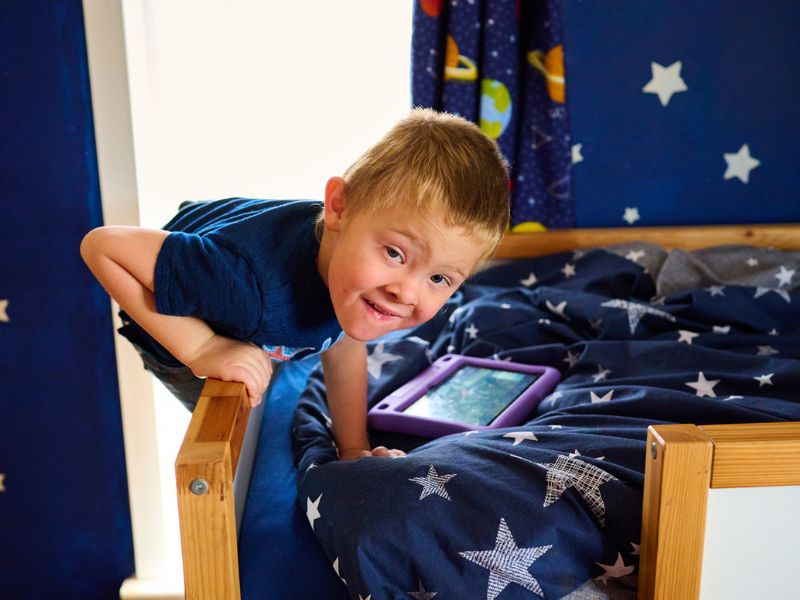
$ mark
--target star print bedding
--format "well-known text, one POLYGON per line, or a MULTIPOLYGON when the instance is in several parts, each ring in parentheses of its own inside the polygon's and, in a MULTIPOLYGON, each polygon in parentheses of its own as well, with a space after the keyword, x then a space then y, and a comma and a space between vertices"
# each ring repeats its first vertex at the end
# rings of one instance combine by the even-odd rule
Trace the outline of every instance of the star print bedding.
POLYGON ((634 598, 637 577, 646 427, 654 422, 730 423, 800 419, 800 296, 797 292, 798 254, 738 247, 692 253, 668 252, 654 246, 635 244, 604 250, 550 256, 505 264, 485 272, 461 290, 434 320, 396 339, 382 339, 369 348, 369 396, 371 405, 417 374, 439 356, 449 352, 554 366, 562 372, 562 381, 522 427, 447 436, 431 441, 371 431, 374 443, 407 449, 408 457, 338 462, 332 441, 320 373, 314 371, 297 407, 293 428, 300 504, 336 575, 344 582, 351 598, 634 598))

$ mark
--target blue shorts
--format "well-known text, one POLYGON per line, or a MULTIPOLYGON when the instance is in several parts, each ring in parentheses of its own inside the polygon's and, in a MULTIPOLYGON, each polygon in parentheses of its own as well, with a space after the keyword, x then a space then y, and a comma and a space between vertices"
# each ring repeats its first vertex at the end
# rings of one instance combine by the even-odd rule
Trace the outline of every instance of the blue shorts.
POLYGON ((205 379, 195 376, 189 367, 185 365, 175 366, 167 364, 151 353, 135 344, 133 344, 141 356, 145 369, 158 378, 167 388, 189 411, 193 412, 205 383, 205 379))

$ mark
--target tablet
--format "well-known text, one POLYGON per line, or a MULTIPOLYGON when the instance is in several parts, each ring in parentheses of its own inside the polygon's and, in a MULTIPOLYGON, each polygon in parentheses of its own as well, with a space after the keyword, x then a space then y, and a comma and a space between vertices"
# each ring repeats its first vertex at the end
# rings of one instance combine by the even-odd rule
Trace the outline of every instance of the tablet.
POLYGON ((368 424, 375 429, 432 438, 458 432, 515 426, 526 420, 538 403, 551 392, 560 379, 560 373, 555 368, 498 360, 448 354, 438 359, 428 368, 374 406, 368 413, 368 424))

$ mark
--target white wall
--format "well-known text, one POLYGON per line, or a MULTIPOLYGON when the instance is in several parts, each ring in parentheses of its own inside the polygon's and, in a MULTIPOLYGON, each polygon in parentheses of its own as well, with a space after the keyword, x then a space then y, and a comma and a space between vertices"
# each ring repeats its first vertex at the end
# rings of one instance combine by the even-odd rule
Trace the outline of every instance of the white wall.
MULTIPOLYGON (((321 198, 326 179, 341 172, 410 108, 410 46, 413 1, 409 0, 304 0, 300 2, 262 0, 84 0, 106 224, 136 224, 156 228, 166 223, 182 200, 242 196, 266 198, 321 198), (124 41, 115 26, 120 17, 124 24, 124 41)), ((181 574, 173 462, 189 416, 163 388, 155 384, 153 394, 121 390, 131 497, 137 565, 140 581, 127 582, 122 597, 167 597, 181 574), (142 451, 155 445, 161 463, 153 464, 153 452, 142 451)), ((121 371, 140 375, 140 362, 123 348, 117 352, 121 371)))

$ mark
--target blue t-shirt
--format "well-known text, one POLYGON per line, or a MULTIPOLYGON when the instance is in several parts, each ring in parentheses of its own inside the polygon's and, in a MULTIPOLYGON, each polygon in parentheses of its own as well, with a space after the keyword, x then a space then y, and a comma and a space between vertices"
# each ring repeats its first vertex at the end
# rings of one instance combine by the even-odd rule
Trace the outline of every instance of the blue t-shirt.
MULTIPOLYGON (((278 360, 297 359, 325 350, 342 336, 327 289, 315 265, 320 246, 314 232, 316 218, 322 208, 321 202, 236 199, 187 203, 163 229, 172 232, 165 239, 156 261, 154 284, 156 309, 159 313, 177 316, 195 316, 207 322, 217 333, 256 344, 278 360)), ((127 316, 126 326, 119 330, 133 342, 169 364, 181 364, 127 316)))

